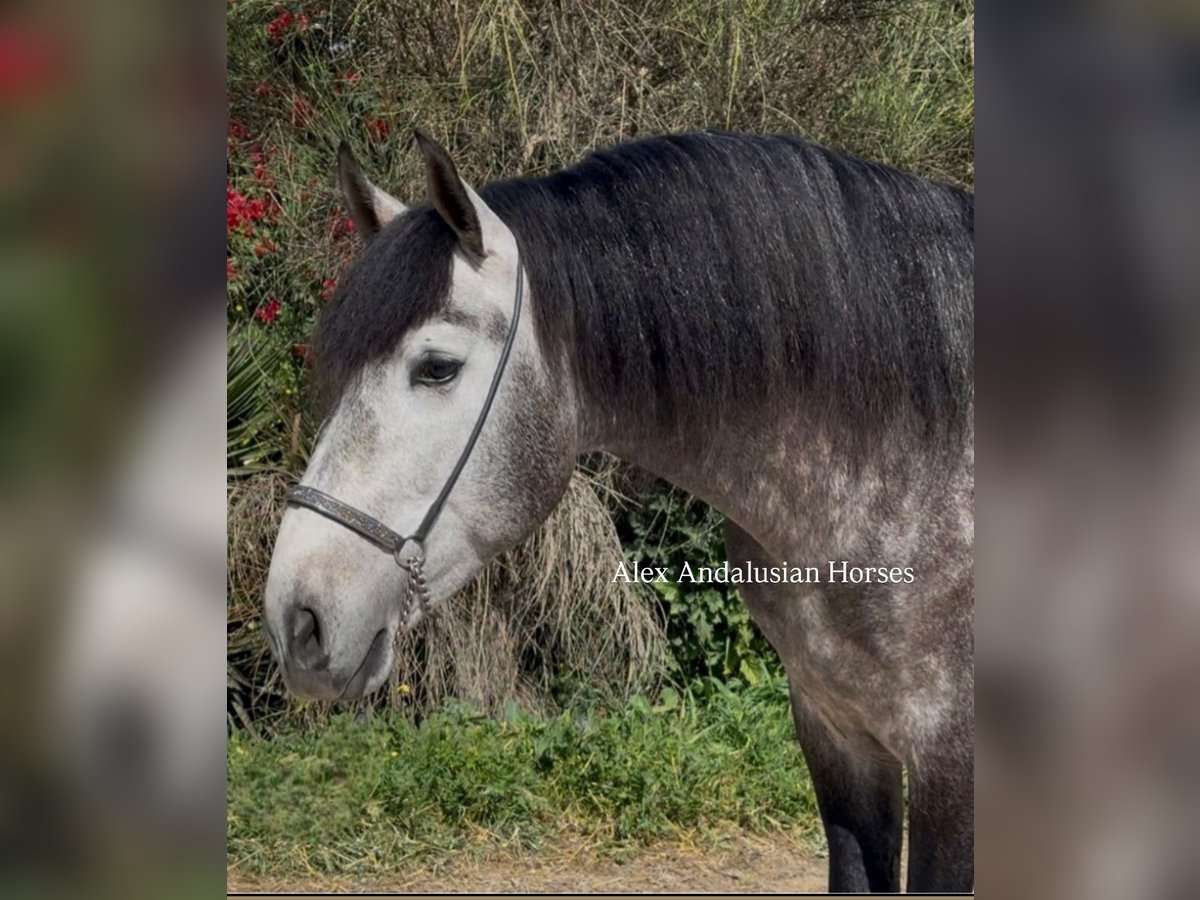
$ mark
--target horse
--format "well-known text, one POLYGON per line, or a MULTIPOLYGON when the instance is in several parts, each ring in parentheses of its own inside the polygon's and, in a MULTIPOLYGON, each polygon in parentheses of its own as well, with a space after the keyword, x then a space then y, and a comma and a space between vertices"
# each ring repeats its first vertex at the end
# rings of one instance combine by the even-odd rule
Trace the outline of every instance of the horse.
POLYGON ((908 891, 971 891, 973 884, 974 653, 973 194, 785 135, 679 134, 622 143, 551 174, 469 186, 444 148, 418 131, 428 202, 409 206, 370 182, 344 142, 336 166, 342 195, 364 243, 316 325, 314 387, 322 423, 306 470, 281 521, 265 590, 265 628, 287 686, 298 696, 331 700, 358 697, 383 685, 393 663, 393 641, 470 580, 491 558, 521 542, 556 507, 580 454, 604 451, 661 477, 722 511, 730 566, 819 568, 820 580, 745 583, 740 595, 786 669, 796 730, 828 842, 830 891, 898 891, 908 777, 908 891))

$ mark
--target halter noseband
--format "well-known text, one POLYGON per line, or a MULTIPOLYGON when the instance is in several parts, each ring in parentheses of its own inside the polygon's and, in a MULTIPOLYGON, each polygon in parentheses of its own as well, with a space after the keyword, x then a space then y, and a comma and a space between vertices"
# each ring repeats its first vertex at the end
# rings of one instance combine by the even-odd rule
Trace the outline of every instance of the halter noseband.
POLYGON ((401 613, 400 628, 404 628, 410 616, 414 599, 422 613, 426 613, 431 603, 423 572, 426 540, 438 518, 474 447, 492 406, 515 340, 523 299, 523 271, 518 251, 515 296, 511 321, 488 392, 469 437, 453 469, 415 531, 409 536, 402 535, 368 514, 312 487, 300 485, 289 490, 286 496, 287 502, 310 509, 348 528, 392 555, 399 566, 409 574, 408 588, 401 613))

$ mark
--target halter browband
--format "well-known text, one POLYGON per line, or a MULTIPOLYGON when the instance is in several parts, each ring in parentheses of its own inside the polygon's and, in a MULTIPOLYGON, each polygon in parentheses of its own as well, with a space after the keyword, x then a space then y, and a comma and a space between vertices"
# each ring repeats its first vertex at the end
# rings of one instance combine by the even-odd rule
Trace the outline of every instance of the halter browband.
POLYGON ((427 610, 429 598, 422 569, 425 558, 425 542, 473 450, 491 408, 515 341, 523 299, 523 271, 518 250, 515 296, 511 321, 488 392, 469 437, 453 469, 415 531, 407 538, 368 514, 312 487, 299 485, 289 490, 286 496, 287 502, 308 508, 348 528, 392 555, 399 566, 407 571, 410 577, 405 605, 401 612, 400 628, 404 628, 410 613, 414 595, 423 613, 427 610))

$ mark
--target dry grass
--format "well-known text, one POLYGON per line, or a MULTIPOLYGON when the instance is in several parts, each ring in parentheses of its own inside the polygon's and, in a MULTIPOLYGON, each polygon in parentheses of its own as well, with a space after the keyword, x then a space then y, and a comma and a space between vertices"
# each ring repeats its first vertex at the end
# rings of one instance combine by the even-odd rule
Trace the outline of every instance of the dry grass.
MULTIPOLYGON (((648 687, 661 667, 664 651, 663 628, 651 598, 634 585, 612 582, 612 574, 622 557, 609 506, 617 473, 613 463, 576 471, 561 504, 524 544, 495 560, 437 614, 398 642, 398 661, 389 689, 364 702, 373 709, 395 706, 424 715, 450 697, 473 700, 482 710, 495 713, 511 699, 532 710, 553 706, 553 687, 565 683, 589 694, 620 697, 648 687)), ((283 511, 288 477, 270 472, 232 483, 229 488, 229 593, 231 712, 247 728, 279 716, 312 720, 328 713, 323 704, 302 704, 287 699, 261 633, 260 607, 275 534, 283 511)))
POLYGON ((287 702, 281 679, 272 659, 261 629, 261 603, 276 532, 284 509, 284 495, 291 479, 282 473, 267 472, 230 482, 227 487, 227 648, 228 714, 235 723, 257 733, 274 715, 287 708, 287 702))
POLYGON ((270 18, 269 6, 246 3, 231 12, 229 77, 232 115, 273 148, 292 265, 331 256, 323 216, 313 216, 317 196, 324 213, 336 208, 331 161, 339 138, 351 141, 376 181, 408 201, 424 197, 424 173, 411 144, 411 128, 420 126, 448 146, 465 178, 473 182, 544 173, 575 162, 585 151, 642 136, 705 128, 796 133, 934 178, 970 183, 972 108, 961 103, 972 95, 970 0, 812 0, 709 2, 690 0, 567 0, 551 3, 522 0, 378 0, 369 3, 333 4, 320 16, 321 30, 284 47, 270 47, 261 23, 270 18), (308 126, 297 126, 292 109, 296 101, 312 103, 315 112, 308 126), (368 124, 377 118, 389 126, 386 140, 372 140, 368 124), (342 79, 350 71, 363 75, 353 87, 342 79))
POLYGON ((828 886, 826 854, 803 829, 760 835, 729 828, 699 837, 665 841, 616 858, 578 837, 560 837, 533 851, 500 845, 492 834, 460 851, 451 859, 381 877, 370 878, 316 874, 273 874, 268 877, 252 875, 232 865, 227 876, 231 892, 398 893, 636 893, 824 893, 828 886))

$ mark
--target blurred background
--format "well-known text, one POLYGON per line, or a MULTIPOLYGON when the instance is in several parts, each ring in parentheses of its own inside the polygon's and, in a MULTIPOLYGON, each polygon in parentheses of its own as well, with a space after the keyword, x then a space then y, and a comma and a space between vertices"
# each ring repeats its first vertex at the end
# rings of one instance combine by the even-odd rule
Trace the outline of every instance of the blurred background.
POLYGON ((70 894, 127 891, 213 893, 222 886, 224 782, 222 700, 224 521, 222 454, 223 367, 221 185, 224 172, 224 10, 162 2, 78 3, 8 3, 0 15, 0 272, 0 547, 4 728, 0 815, 4 889, 70 894))
POLYGON ((1052 896, 1190 896, 1200 889, 1198 769, 1200 742, 1200 394, 1200 242, 1200 61, 1195 4, 1017 4, 991 10, 979 19, 980 166, 986 174, 977 267, 978 453, 977 797, 978 881, 990 890, 1052 896))
MULTIPOLYGON (((88 888, 219 891, 227 841, 246 867, 263 848, 293 863, 308 820, 331 809, 297 806, 314 783, 348 785, 323 762, 334 749, 473 753, 480 783, 503 783, 502 723, 541 753, 563 753, 574 732, 544 722, 566 710, 623 710, 605 739, 620 772, 648 772, 619 754, 635 740, 652 751, 696 729, 746 748, 771 777, 796 771, 751 736, 784 733, 770 660, 733 596, 614 595, 557 561, 630 553, 664 566, 686 547, 721 555, 715 513, 601 460, 586 461, 552 534, 541 534, 470 588, 453 614, 483 608, 459 645, 433 634, 413 645, 390 693, 339 717, 285 700, 256 635, 257 599, 281 486, 304 465, 305 335, 355 244, 332 193, 332 147, 347 137, 375 180, 406 199, 420 194, 407 132, 418 123, 447 144, 470 180, 547 171, 614 140, 687 127, 791 131, 940 180, 974 187, 974 5, 932 2, 344 3, 118 3, 10 5, 0 17, 0 260, 0 543, 4 726, 0 819, 5 885, 54 893, 88 888), (434 717, 450 697, 475 700, 460 746, 391 723, 434 717), (297 816, 271 823, 258 810, 295 805, 297 816)), ((979 28, 985 197, 978 287, 980 383, 978 842, 980 882, 1030 895, 1194 895, 1198 872, 1200 456, 1197 379, 1200 106, 1195 5, 1007 3, 984 10, 979 28)), ((722 781, 719 808, 782 810, 801 826, 813 810, 803 791, 722 781)), ((646 783, 627 781, 603 814, 635 836, 660 827, 634 800, 646 783)), ((376 817, 351 785, 334 796, 342 834, 360 833, 376 817)), ((468 809, 477 822, 515 814, 485 805, 468 809)), ((438 801, 462 810, 452 785, 438 801)))

